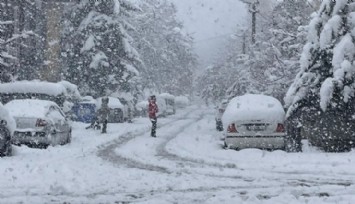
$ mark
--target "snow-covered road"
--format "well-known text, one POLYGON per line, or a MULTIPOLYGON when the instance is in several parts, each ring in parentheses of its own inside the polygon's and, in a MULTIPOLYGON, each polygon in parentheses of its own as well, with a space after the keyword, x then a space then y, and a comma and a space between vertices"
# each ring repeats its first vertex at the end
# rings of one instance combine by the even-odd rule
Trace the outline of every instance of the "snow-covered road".
POLYGON ((271 152, 254 149, 247 149, 240 151, 222 149, 221 133, 215 131, 213 110, 205 107, 193 106, 179 110, 176 115, 158 120, 157 138, 149 137, 150 121, 145 118, 136 119, 132 124, 109 124, 108 134, 102 135, 94 130, 85 130, 85 124, 73 123, 73 139, 71 144, 43 149, 33 149, 25 147, 15 147, 15 156, 0 159, 0 203, 149 203, 153 204, 166 203, 275 203, 355 203, 355 151, 347 153, 324 153, 305 145, 304 153, 286 153, 282 151, 271 152))

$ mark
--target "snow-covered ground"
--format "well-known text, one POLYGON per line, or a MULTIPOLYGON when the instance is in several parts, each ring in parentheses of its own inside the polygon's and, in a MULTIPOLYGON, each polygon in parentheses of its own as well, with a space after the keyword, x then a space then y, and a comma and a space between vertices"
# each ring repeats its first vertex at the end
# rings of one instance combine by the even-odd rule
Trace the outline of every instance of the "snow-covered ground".
POLYGON ((269 152, 256 149, 247 149, 239 151, 222 149, 221 133, 215 131, 214 110, 205 107, 193 106, 178 111, 176 115, 158 120, 157 138, 149 137, 150 121, 145 118, 135 119, 133 123, 117 124, 108 124, 108 134, 101 135, 97 130, 85 130, 86 124, 73 123, 73 139, 70 145, 51 147, 47 149, 32 149, 24 146, 15 148, 14 157, 0 158, 0 203, 144 203, 154 204, 167 203, 259 203, 266 204, 285 203, 289 204, 298 203, 355 203, 355 150, 348 153, 324 153, 306 145, 303 153, 286 153, 282 151, 269 152))

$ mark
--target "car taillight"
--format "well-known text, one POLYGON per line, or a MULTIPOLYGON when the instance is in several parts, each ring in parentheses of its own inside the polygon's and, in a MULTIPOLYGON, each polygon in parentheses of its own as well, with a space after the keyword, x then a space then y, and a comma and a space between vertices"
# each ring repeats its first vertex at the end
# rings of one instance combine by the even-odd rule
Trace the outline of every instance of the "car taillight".
POLYGON ((36 127, 42 127, 47 125, 47 121, 46 121, 42 119, 37 119, 36 123, 36 127))
POLYGON ((276 132, 281 133, 285 132, 285 128, 284 125, 279 123, 277 126, 276 131, 276 132))
POLYGON ((219 113, 224 113, 224 109, 219 109, 219 113))
POLYGON ((232 125, 231 123, 228 127, 227 131, 230 133, 237 133, 238 132, 234 123, 232 125))

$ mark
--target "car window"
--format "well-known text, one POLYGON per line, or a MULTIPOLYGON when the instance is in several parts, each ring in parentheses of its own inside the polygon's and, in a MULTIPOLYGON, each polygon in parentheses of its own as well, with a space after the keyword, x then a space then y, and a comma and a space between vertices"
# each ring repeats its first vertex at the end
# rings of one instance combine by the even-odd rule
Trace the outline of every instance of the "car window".
POLYGON ((62 109, 58 107, 55 107, 55 108, 62 116, 63 117, 65 118, 66 116, 62 109))
POLYGON ((62 119, 66 117, 62 114, 64 113, 61 113, 60 109, 57 108, 59 107, 51 106, 49 109, 48 115, 47 116, 54 119, 62 119))

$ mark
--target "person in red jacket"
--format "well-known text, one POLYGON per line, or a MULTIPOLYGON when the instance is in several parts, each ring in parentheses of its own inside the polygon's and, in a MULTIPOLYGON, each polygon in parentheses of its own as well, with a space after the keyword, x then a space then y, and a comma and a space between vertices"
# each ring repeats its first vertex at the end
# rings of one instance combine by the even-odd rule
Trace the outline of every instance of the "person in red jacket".
POLYGON ((158 107, 156 103, 156 97, 153 95, 149 97, 148 102, 149 102, 148 109, 148 114, 150 119, 152 123, 151 135, 152 137, 156 137, 156 136, 157 119, 158 107))

